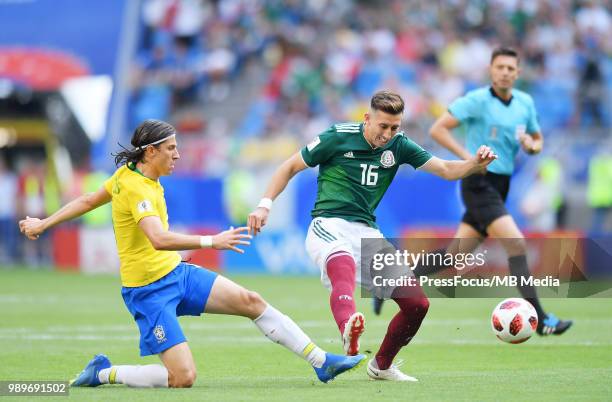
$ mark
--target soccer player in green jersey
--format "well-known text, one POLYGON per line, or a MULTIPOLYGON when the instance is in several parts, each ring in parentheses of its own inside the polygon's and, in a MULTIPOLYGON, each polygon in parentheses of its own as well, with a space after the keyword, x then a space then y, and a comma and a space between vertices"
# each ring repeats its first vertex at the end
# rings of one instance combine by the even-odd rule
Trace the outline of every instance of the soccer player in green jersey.
MULTIPOLYGON (((543 140, 532 98, 526 93, 512 87, 520 72, 518 54, 514 49, 501 47, 493 51, 489 69, 492 85, 472 91, 452 102, 447 111, 431 126, 430 133, 434 139, 462 159, 469 159, 472 152, 483 143, 493 148, 500 157, 487 167, 486 175, 477 175, 465 178, 461 183, 461 194, 466 210, 455 236, 456 240, 449 247, 449 252, 471 252, 487 237, 499 238, 508 255, 508 261, 511 274, 517 277, 526 277, 530 275, 527 263, 525 238, 513 218, 506 209, 505 202, 509 189, 511 175, 514 169, 514 159, 520 148, 530 156, 542 151, 543 140), (466 148, 453 139, 451 130, 463 124, 467 129, 466 148)), ((537 333, 541 335, 562 334, 572 325, 572 321, 564 321, 543 310, 533 286, 520 284, 519 289, 522 296, 534 306, 539 316, 537 333)), ((418 267, 414 272, 417 276, 421 273, 418 267)), ((430 266, 424 274, 432 271, 430 266)))
MULTIPOLYGON (((363 314, 356 311, 353 295, 356 281, 369 290, 374 290, 371 278, 364 278, 356 267, 362 257, 361 238, 383 239, 383 235, 377 227, 374 212, 401 165, 406 164, 453 181, 483 171, 496 157, 489 147, 480 147, 474 156, 465 161, 446 161, 433 156, 399 131, 405 103, 398 94, 382 90, 372 97, 370 110, 365 114, 364 122, 336 124, 318 136, 309 144, 282 164, 275 173, 260 204, 248 217, 248 226, 252 234, 257 234, 266 223, 274 199, 280 194, 294 175, 309 167, 319 166, 317 199, 312 214, 313 219, 309 227, 306 242, 307 251, 320 270, 322 283, 331 290, 330 301, 331 309, 341 334, 345 351, 349 356, 359 352, 359 337, 363 333, 365 321, 363 314)), ((368 364, 368 375, 373 379, 404 381, 417 380, 401 372, 392 362, 401 348, 408 344, 417 331, 428 309, 429 301, 419 286, 410 290, 410 297, 399 297, 402 289, 396 288, 391 296, 401 309, 390 322, 387 333, 377 354, 368 364)))

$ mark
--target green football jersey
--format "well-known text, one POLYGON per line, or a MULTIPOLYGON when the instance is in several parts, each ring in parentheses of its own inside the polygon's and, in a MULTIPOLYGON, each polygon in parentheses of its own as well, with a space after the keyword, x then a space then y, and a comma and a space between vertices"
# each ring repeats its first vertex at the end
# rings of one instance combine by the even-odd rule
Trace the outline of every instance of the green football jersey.
POLYGON ((344 123, 334 125, 317 137, 300 151, 303 159, 310 168, 319 165, 317 200, 311 213, 312 217, 336 217, 351 221, 363 222, 372 227, 377 228, 374 212, 397 172, 401 164, 408 163, 415 169, 420 167, 430 159, 432 155, 408 138, 402 132, 398 132, 384 147, 373 149, 363 136, 363 123, 344 123))

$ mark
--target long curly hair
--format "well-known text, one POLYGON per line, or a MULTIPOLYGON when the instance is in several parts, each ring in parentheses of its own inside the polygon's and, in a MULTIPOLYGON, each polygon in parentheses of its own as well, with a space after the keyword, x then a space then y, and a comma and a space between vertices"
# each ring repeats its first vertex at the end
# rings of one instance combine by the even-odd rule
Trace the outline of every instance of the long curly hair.
MULTIPOLYGON (((125 163, 134 165, 143 160, 146 148, 144 145, 150 144, 176 134, 176 129, 171 125, 165 122, 157 120, 149 119, 141 123, 135 130, 132 136, 131 141, 132 149, 128 149, 119 143, 123 151, 111 155, 115 157, 115 165, 119 166, 125 163)), ((151 146, 159 147, 159 143, 151 146)))

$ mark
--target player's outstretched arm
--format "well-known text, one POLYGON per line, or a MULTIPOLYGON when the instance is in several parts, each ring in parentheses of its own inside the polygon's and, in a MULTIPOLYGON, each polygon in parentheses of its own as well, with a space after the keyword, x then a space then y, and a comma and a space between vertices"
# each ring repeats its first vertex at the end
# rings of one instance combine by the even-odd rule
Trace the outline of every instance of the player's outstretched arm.
POLYGON ((103 186, 94 193, 88 193, 80 196, 67 204, 47 218, 42 219, 27 217, 19 222, 20 231, 30 239, 35 240, 46 230, 61 223, 78 217, 111 201, 111 196, 103 186))
POLYGON ((262 227, 266 224, 273 200, 284 190, 291 178, 301 171, 308 167, 305 163, 300 153, 301 152, 297 152, 283 163, 275 172, 259 205, 248 217, 247 224, 249 232, 255 235, 260 232, 262 227))
POLYGON ((232 250, 241 253, 245 252, 237 246, 246 246, 250 245, 251 236, 247 233, 248 227, 231 228, 212 236, 188 235, 165 230, 159 217, 157 216, 146 216, 139 221, 139 226, 143 231, 153 246, 157 250, 189 250, 203 248, 213 248, 223 250, 232 250))
POLYGON ((442 145, 461 159, 465 160, 469 160, 471 157, 470 153, 458 142, 454 138, 450 131, 460 125, 460 121, 447 111, 436 120, 430 129, 429 132, 432 138, 441 145, 442 145))
POLYGON ((419 169, 436 175, 448 180, 456 180, 478 173, 482 174, 486 172, 486 167, 498 157, 489 147, 483 145, 478 150, 476 155, 472 156, 467 160, 460 161, 456 160, 451 161, 433 157, 422 166, 419 169))

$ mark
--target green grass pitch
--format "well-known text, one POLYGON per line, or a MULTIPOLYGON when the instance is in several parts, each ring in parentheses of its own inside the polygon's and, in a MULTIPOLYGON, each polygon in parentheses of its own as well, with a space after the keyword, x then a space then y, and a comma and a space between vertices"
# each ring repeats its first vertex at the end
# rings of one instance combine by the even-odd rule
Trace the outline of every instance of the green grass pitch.
MULTIPOLYGON (((490 312, 499 299, 432 299, 429 313, 414 341, 397 356, 405 360, 403 371, 420 379, 420 383, 388 383, 368 380, 364 365, 329 384, 319 383, 310 367, 291 353, 265 339, 246 318, 208 315, 182 318, 182 324, 194 355, 198 371, 198 380, 192 389, 132 389, 122 386, 107 386, 91 389, 70 389, 70 399, 112 401, 142 400, 273 401, 395 401, 442 400, 455 401, 506 400, 511 401, 610 400, 612 393, 612 303, 610 299, 545 299, 544 306, 562 317, 575 319, 574 327, 563 336, 548 338, 536 337, 521 345, 503 344, 492 335, 489 323, 490 312)), ((4 269, 0 268, 0 380, 70 380, 95 353, 104 352, 115 364, 147 364, 159 362, 156 357, 139 358, 137 328, 123 304, 118 276, 89 276, 23 269, 4 269)), ((341 343, 328 306, 328 294, 316 277, 232 276, 240 284, 259 292, 272 304, 290 316, 325 350, 341 353, 341 343)), ((382 317, 373 316, 369 299, 360 299, 357 307, 366 314, 366 331, 362 339, 362 351, 375 352, 396 307, 393 301, 385 304, 382 317)))

